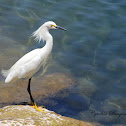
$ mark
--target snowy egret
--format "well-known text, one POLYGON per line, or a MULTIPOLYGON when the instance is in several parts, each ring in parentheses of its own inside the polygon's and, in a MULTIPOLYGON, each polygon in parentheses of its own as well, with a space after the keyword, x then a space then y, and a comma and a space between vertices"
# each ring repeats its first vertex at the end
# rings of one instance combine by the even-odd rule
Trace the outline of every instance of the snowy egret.
POLYGON ((57 26, 53 21, 49 21, 47 22, 46 22, 35 31, 32 35, 32 36, 36 38, 34 39, 40 42, 41 40, 46 41, 46 43, 44 47, 42 48, 35 49, 30 52, 26 54, 21 58, 8 70, 3 70, 1 71, 2 75, 6 78, 5 81, 5 83, 10 83, 22 78, 29 79, 28 84, 27 90, 30 96, 31 103, 30 105, 34 108, 39 111, 43 111, 44 110, 40 110, 36 105, 32 96, 30 88, 30 84, 32 76, 39 70, 41 66, 45 65, 47 59, 52 50, 53 44, 53 38, 51 34, 49 32, 50 29, 59 29, 67 31, 63 28, 59 26, 57 26))

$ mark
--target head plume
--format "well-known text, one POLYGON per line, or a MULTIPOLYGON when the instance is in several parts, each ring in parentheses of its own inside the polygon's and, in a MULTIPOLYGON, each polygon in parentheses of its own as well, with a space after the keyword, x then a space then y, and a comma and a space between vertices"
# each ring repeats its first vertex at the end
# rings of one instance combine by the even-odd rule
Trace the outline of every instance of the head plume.
POLYGON ((39 44, 41 40, 44 41, 46 40, 45 34, 47 30, 48 32, 50 28, 51 29, 56 29, 51 26, 56 26, 56 25, 53 21, 49 21, 47 22, 46 22, 41 26, 34 32, 32 33, 32 37, 35 37, 35 40, 39 42, 39 44))
POLYGON ((34 37, 37 42, 38 40, 39 44, 42 39, 43 43, 45 40, 43 35, 42 34, 43 30, 42 29, 42 25, 41 27, 36 30, 36 31, 32 33, 32 37, 34 37))

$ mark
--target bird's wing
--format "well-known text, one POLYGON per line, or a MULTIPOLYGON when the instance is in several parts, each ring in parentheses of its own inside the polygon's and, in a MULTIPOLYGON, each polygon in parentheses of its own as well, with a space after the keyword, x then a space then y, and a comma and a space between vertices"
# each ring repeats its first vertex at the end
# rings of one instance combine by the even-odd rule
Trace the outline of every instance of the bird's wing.
POLYGON ((3 77, 7 77, 10 72, 22 65, 32 60, 34 56, 35 57, 38 53, 38 50, 40 49, 36 49, 32 51, 30 51, 30 52, 26 54, 15 63, 9 70, 6 70, 2 69, 1 72, 2 76, 3 74, 3 77))
POLYGON ((36 49, 26 54, 15 63, 10 69, 11 70, 18 68, 17 67, 21 66, 26 63, 30 62, 35 56, 36 58, 36 56, 38 53, 39 49, 36 49))
POLYGON ((11 69, 5 81, 7 83, 12 82, 18 79, 23 78, 29 78, 35 73, 36 73, 41 66, 42 60, 40 56, 39 55, 34 57, 30 60, 30 61, 25 63, 18 66, 14 69, 11 69))
POLYGON ((18 76, 18 78, 28 78, 26 77, 30 78, 34 73, 36 73, 41 66, 43 60, 39 55, 35 57, 30 61, 20 66, 17 72, 19 73, 18 76))

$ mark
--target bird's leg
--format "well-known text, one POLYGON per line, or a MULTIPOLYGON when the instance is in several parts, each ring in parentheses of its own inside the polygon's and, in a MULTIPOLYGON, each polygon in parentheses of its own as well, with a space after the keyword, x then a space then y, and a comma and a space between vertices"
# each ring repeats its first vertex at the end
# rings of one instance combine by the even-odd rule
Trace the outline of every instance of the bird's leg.
POLYGON ((31 101, 31 105, 34 105, 35 103, 33 97, 32 98, 30 87, 31 79, 30 77, 28 84, 27 90, 30 96, 31 101))
POLYGON ((31 105, 31 107, 36 109, 37 111, 41 111, 45 113, 43 109, 39 109, 34 101, 33 97, 32 96, 30 88, 31 79, 30 77, 28 84, 27 90, 30 96, 31 102, 32 107, 31 105))

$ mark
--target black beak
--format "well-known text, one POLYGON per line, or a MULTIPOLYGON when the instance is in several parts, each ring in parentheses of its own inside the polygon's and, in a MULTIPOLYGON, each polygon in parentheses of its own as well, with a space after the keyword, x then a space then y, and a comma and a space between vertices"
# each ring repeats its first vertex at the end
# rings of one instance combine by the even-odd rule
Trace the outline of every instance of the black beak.
POLYGON ((64 28, 59 26, 55 26, 56 29, 60 29, 66 31, 68 31, 64 28))

